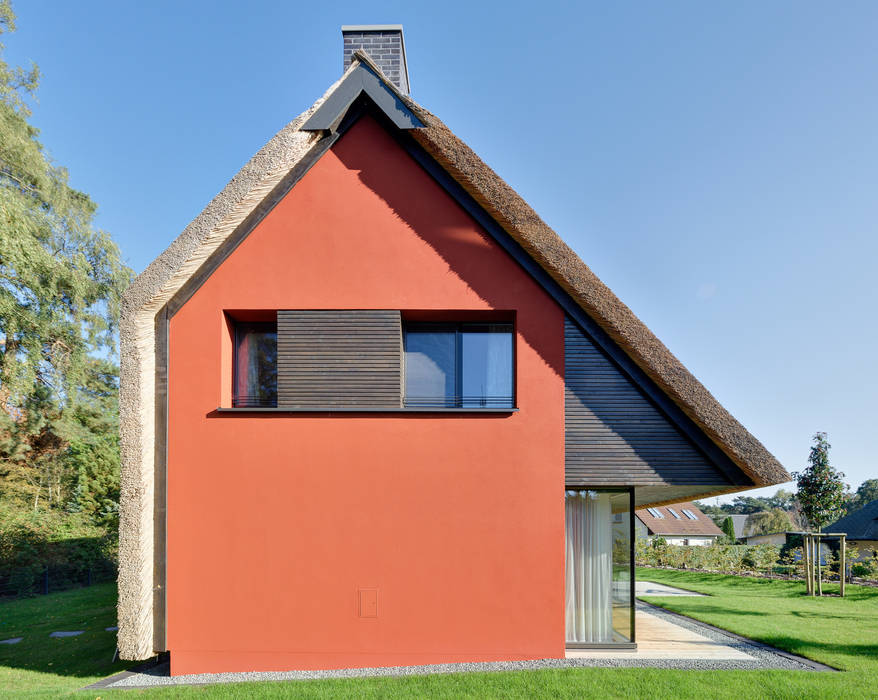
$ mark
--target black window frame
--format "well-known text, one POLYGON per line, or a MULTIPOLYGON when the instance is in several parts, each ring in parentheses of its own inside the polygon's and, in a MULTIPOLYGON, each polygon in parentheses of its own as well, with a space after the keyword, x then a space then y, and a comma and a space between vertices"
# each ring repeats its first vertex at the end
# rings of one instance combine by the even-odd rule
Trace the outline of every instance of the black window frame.
MULTIPOLYGON (((486 408, 501 410, 515 409, 517 405, 516 358, 516 333, 514 321, 408 321, 404 318, 402 324, 404 374, 407 370, 405 364, 408 351, 408 333, 446 332, 455 334, 455 380, 454 395, 431 403, 432 397, 420 399, 409 399, 407 393, 408 383, 407 374, 403 377, 402 396, 404 408, 457 408, 461 409, 486 408), (463 396, 463 359, 462 336, 464 332, 480 332, 479 329, 486 329, 481 332, 508 332, 511 338, 510 351, 510 382, 511 394, 508 405, 486 404, 475 406, 464 403, 474 398, 463 396), (504 330, 492 330, 501 326, 504 330)), ((482 397, 483 402, 490 397, 482 397)))
POLYGON ((233 346, 232 389, 232 408, 276 408, 278 399, 277 337, 278 326, 276 321, 243 321, 233 319, 233 332, 232 336, 233 346), (273 401, 261 402, 249 400, 242 400, 238 392, 239 383, 238 379, 239 365, 239 348, 241 343, 240 336, 246 332, 273 332, 276 340, 275 351, 275 376, 274 397, 273 401))

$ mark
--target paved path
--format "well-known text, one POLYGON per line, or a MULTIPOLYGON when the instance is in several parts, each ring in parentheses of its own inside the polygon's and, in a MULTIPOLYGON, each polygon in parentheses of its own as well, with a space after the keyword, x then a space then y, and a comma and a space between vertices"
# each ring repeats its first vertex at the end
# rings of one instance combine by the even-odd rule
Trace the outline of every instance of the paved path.
POLYGON ((740 649, 721 640, 710 638, 689 628, 683 627, 643 607, 638 607, 635 613, 637 648, 633 650, 580 649, 568 649, 566 658, 591 659, 666 660, 721 660, 752 661, 753 657, 740 649))
POLYGON ((644 596, 697 596, 704 597, 704 595, 699 593, 693 592, 659 583, 637 580, 635 583, 635 593, 637 597, 644 596))

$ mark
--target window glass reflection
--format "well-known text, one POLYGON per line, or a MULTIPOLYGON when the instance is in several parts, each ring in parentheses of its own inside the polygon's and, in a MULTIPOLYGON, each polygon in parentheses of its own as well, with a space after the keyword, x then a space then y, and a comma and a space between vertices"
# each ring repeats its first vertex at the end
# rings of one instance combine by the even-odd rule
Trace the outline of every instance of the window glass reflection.
POLYGON ((511 323, 408 323, 405 330, 405 405, 415 407, 434 407, 510 408, 514 406, 514 339, 511 323))
POLYGON ((277 403, 277 337, 276 324, 268 323, 237 323, 235 329, 235 371, 233 405, 237 407, 275 407, 277 403))

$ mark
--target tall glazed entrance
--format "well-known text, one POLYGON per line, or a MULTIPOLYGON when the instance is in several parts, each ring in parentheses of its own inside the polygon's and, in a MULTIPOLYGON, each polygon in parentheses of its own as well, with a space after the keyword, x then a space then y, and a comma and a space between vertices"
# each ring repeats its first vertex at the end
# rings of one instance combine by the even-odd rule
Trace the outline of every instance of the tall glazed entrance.
POLYGON ((634 630, 633 489, 571 489, 565 492, 566 544, 565 574, 566 578, 566 644, 570 648, 617 646, 632 647, 635 641, 634 630))

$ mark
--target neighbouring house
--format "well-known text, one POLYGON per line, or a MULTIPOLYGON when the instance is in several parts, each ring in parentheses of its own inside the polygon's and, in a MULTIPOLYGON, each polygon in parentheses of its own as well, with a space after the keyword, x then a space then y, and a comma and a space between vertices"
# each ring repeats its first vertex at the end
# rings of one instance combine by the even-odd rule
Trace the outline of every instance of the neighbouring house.
POLYGON ((787 544, 788 536, 793 533, 783 532, 777 532, 775 533, 767 533, 746 535, 743 539, 744 543, 748 545, 757 545, 766 544, 780 546, 787 544))
POLYGON ((669 545, 709 546, 725 534, 714 522, 691 502, 683 502, 672 505, 649 507, 635 511, 635 526, 637 536, 651 540, 657 536, 665 539, 669 545))
POLYGON ((633 510, 789 481, 788 474, 511 188, 433 114, 411 100, 401 27, 344 27, 344 73, 319 100, 272 138, 128 290, 123 301, 120 405, 122 458, 118 644, 122 659, 143 659, 167 650, 172 673, 383 666, 564 657, 567 646, 634 645, 633 510))
POLYGON ((860 552, 856 560, 861 561, 878 555, 878 500, 874 500, 824 528, 824 532, 835 533, 844 533, 847 537, 847 542, 857 547, 860 552))

